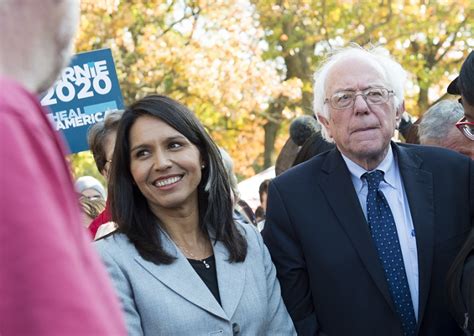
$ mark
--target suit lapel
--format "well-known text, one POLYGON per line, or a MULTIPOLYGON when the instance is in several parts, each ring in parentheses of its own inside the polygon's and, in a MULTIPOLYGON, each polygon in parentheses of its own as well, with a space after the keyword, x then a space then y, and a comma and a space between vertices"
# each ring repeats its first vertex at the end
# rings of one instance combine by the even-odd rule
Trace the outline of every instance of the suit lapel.
POLYGON ((362 210, 351 179, 349 171, 340 154, 337 150, 333 150, 328 155, 321 169, 327 174, 322 176, 320 184, 325 195, 339 222, 345 231, 349 239, 352 243, 366 269, 385 298, 393 310, 395 310, 391 298, 383 269, 380 262, 373 242, 370 233, 369 228, 362 210))
POLYGON ((220 242, 217 242, 214 246, 214 252, 216 263, 217 275, 220 297, 222 306, 230 320, 231 319, 237 307, 243 292, 245 283, 246 273, 246 262, 234 263, 227 262, 229 256, 228 252, 224 245, 220 242))
MULTIPOLYGON (((165 234, 161 233, 163 248, 169 253, 177 258, 171 265, 157 265, 151 262, 145 260, 139 255, 134 259, 153 276, 173 291, 190 302, 213 314, 226 320, 229 320, 224 311, 207 287, 184 256, 175 246, 165 234)), ((221 287, 220 282, 218 287, 221 287)))
POLYGON ((432 173, 420 169, 423 160, 407 148, 400 146, 392 145, 398 156, 399 167, 408 201, 413 222, 415 228, 418 254, 419 282, 419 304, 418 325, 420 325, 426 306, 430 285, 432 266, 434 239, 434 209, 433 205, 434 199, 432 173))

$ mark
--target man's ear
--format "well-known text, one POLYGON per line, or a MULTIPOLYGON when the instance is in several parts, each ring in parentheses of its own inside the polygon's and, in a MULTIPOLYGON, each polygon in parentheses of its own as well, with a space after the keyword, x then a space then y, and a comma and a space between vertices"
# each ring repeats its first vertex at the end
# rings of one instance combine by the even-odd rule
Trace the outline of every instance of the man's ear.
POLYGON ((405 101, 403 101, 398 107, 396 110, 396 117, 397 125, 400 121, 402 116, 405 111, 405 101))
POLYGON ((316 114, 316 117, 319 123, 320 123, 326 127, 329 123, 327 119, 321 114, 317 113, 319 114, 316 114))
POLYGON ((327 118, 322 115, 318 113, 317 115, 316 113, 316 117, 318 121, 326 130, 327 134, 331 137, 332 137, 331 132, 329 126, 329 122, 327 118))

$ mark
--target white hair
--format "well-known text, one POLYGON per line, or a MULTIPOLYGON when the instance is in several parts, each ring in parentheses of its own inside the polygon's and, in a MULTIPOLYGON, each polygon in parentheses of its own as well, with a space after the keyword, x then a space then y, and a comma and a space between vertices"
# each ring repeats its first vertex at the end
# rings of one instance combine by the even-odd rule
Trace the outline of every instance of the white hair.
POLYGON ((0 75, 12 78, 33 92, 39 93, 49 88, 57 78, 64 66, 66 66, 72 53, 72 47, 73 37, 77 29, 79 20, 80 6, 79 0, 0 0, 0 75))
MULTIPOLYGON (((329 120, 329 110, 324 102, 326 98, 326 82, 329 74, 333 67, 342 60, 346 60, 352 58, 364 58, 370 60, 377 69, 383 75, 383 79, 390 90, 394 90, 394 98, 393 102, 395 108, 399 108, 402 104, 404 100, 404 86, 407 78, 407 74, 400 64, 393 59, 387 50, 381 47, 376 47, 369 49, 365 49, 355 44, 351 44, 351 46, 335 50, 314 74, 314 103, 313 105, 315 116, 321 115, 329 120)), ((333 140, 329 135, 323 123, 322 123, 322 134, 326 141, 333 142, 333 140)))
POLYGON ((464 110, 461 104, 456 101, 448 100, 443 100, 429 108, 424 114, 418 128, 419 139, 421 144, 425 144, 431 141, 440 144, 448 135, 453 128, 455 124, 464 114, 464 110))

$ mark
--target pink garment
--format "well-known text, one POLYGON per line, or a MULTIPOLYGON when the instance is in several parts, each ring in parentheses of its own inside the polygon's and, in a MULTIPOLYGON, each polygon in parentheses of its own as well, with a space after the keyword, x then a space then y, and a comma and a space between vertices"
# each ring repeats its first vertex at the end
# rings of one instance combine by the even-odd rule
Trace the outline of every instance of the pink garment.
POLYGON ((122 313, 111 283, 80 222, 79 204, 75 194, 68 166, 64 160, 62 144, 35 96, 25 91, 22 87, 8 79, 0 78, 0 335, 126 335, 122 313))

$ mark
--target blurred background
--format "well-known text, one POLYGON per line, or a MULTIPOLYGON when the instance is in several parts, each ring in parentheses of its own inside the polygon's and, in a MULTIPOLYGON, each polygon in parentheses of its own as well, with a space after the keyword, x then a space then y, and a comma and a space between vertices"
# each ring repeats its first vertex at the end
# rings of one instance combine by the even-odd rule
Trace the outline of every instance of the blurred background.
MULTIPOLYGON (((474 46, 473 26, 474 1, 390 1, 329 1, 197 0, 193 1, 133 0, 81 0, 82 10, 80 32, 76 42, 76 52, 105 48, 111 48, 126 105, 150 93, 165 94, 179 100, 194 111, 219 145, 226 149, 233 158, 237 177, 241 181, 273 166, 277 156, 288 138, 288 128, 293 118, 305 114, 312 114, 312 91, 313 73, 329 50, 353 42, 363 46, 380 45, 388 49, 410 74, 410 80, 406 88, 406 110, 416 118, 438 101, 444 98, 447 85, 457 74, 463 59, 474 46)), ((91 175, 103 181, 102 177, 97 171, 90 151, 69 156, 74 176, 91 175)))

